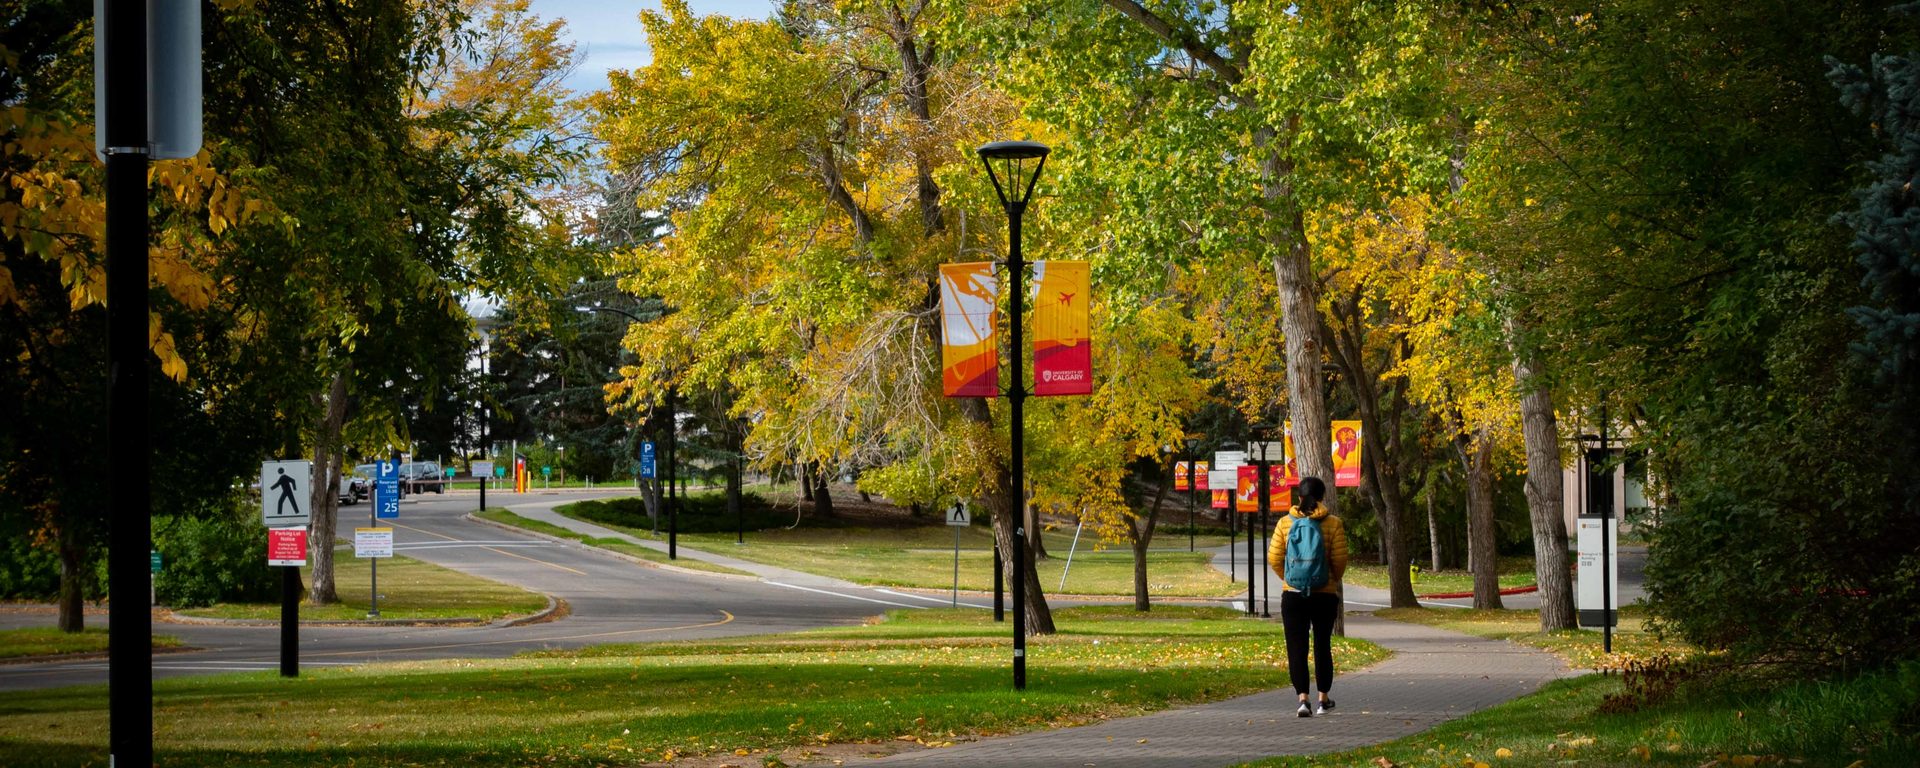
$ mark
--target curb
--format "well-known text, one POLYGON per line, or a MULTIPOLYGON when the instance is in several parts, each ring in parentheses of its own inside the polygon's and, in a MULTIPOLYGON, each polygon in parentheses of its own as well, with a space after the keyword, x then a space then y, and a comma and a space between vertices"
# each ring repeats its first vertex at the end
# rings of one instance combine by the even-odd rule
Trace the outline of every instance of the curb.
MULTIPOLYGON (((556 612, 563 618, 570 610, 570 606, 563 600, 541 593, 548 605, 542 610, 529 616, 503 618, 489 623, 477 617, 464 617, 405 619, 316 620, 300 620, 301 626, 335 627, 478 626, 494 628, 514 627, 554 620, 556 612)), ((169 610, 162 616, 155 617, 170 623, 209 626, 257 627, 277 627, 282 623, 275 619, 228 619, 187 616, 169 610)))
MULTIPOLYGON (((1474 592, 1470 592, 1426 594, 1420 594, 1415 596, 1424 599, 1451 599, 1470 598, 1474 597, 1474 592)), ((1499 590, 1498 594, 1504 596, 1538 592, 1538 585, 1521 587, 1499 590)))
POLYGON ((468 513, 462 518, 468 521, 569 546, 579 550, 639 565, 688 575, 739 581, 763 581, 760 576, 728 574, 691 569, 661 563, 585 544, 578 540, 559 537, 477 517, 472 513, 468 513))
MULTIPOLYGON (((108 659, 110 654, 104 651, 92 652, 15 657, 0 659, 0 666, 67 661, 101 660, 108 659)), ((170 646, 151 649, 154 655, 206 651, 206 648, 187 646, 170 646)))

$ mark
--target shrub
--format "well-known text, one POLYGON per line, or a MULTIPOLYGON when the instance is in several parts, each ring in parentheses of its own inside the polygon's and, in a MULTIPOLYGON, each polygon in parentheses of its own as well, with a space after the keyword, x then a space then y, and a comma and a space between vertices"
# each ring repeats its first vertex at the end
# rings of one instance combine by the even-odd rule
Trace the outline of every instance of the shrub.
POLYGON ((59 556, 50 549, 34 546, 29 537, 8 537, 0 549, 0 599, 9 600, 43 601, 57 599, 61 577, 59 556))
POLYGON ((265 564, 266 528, 252 515, 252 508, 234 501, 221 513, 202 518, 158 516, 154 517, 155 548, 162 553, 164 568, 155 583, 156 597, 162 604, 177 607, 199 607, 221 602, 272 602, 278 598, 281 575, 265 564))
MULTIPOLYGON (((721 492, 690 494, 681 500, 678 529, 681 533, 714 533, 734 531, 741 522, 728 513, 725 494, 721 492)), ((563 511, 595 523, 647 530, 654 526, 643 499, 636 497, 577 502, 563 507, 563 511)), ((745 528, 756 530, 791 525, 793 518, 791 513, 774 510, 760 495, 748 492, 741 494, 745 528)))

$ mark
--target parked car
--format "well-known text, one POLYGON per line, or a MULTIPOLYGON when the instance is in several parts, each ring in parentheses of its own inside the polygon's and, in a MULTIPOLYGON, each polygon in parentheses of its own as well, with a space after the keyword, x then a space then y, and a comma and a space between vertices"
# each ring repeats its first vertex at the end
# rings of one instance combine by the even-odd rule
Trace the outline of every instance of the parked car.
MULTIPOLYGON (((352 471, 353 475, 363 478, 365 492, 363 498, 370 498, 375 488, 375 479, 378 475, 378 465, 374 463, 364 463, 354 467, 352 471)), ((400 482, 398 486, 402 499, 406 496, 408 489, 406 482, 400 482)))
POLYGON ((340 502, 349 505, 366 500, 371 496, 372 482, 369 476, 360 473, 359 468, 355 469, 346 473, 342 480, 340 490, 340 502))
POLYGON ((420 461, 403 464, 399 470, 402 486, 415 493, 429 491, 444 493, 446 485, 442 482, 429 482, 443 479, 441 467, 435 461, 420 461))

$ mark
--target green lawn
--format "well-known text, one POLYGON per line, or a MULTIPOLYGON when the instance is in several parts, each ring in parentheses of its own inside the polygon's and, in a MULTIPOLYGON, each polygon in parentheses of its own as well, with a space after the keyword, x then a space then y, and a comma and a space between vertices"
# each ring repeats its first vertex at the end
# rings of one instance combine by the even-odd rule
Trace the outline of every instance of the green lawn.
MULTIPOLYGON (((746 532, 744 544, 736 544, 736 533, 681 533, 681 544, 754 562, 845 579, 860 584, 937 589, 954 586, 954 527, 927 525, 879 528, 845 527, 804 527, 746 532)), ((1050 590, 1073 594, 1126 595, 1133 594, 1133 557, 1125 547, 1100 550, 1093 537, 1082 535, 1069 571, 1066 558, 1073 547, 1071 528, 1056 528, 1043 534, 1051 557, 1037 562, 1041 581, 1050 590), (1067 571, 1065 586, 1061 587, 1062 570, 1067 571)), ((1223 596, 1238 593, 1242 588, 1209 565, 1211 556, 1203 552, 1151 551, 1148 555, 1149 590, 1154 596, 1223 596)), ((959 580, 961 589, 992 590, 992 532, 985 525, 960 528, 959 580)), ((588 521, 640 538, 656 538, 649 529, 588 521)), ((1226 543, 1224 537, 1201 537, 1200 546, 1226 543)), ((1161 539, 1163 546, 1185 545, 1185 537, 1161 539)), ((555 511, 574 517, 568 504, 555 511)))
MULTIPOLYGON (((1470 572, 1463 570, 1430 571, 1422 570, 1415 575, 1414 590, 1417 594, 1445 594, 1473 591, 1473 577, 1470 572)), ((1501 557, 1499 561, 1499 584, 1502 589, 1531 586, 1536 583, 1533 557, 1501 557)), ((1390 586, 1386 567, 1375 564, 1350 564, 1345 576, 1345 582, 1383 590, 1390 586)))
POLYGON ((1695 649, 1681 642, 1661 639, 1645 630, 1645 608, 1636 605, 1621 608, 1620 625, 1615 629, 1611 657, 1604 652, 1602 632, 1595 630, 1562 630, 1550 633, 1540 632, 1538 610, 1486 610, 1418 608, 1377 610, 1374 615, 1382 618, 1421 624, 1483 637, 1508 640, 1552 651, 1566 659, 1574 668, 1593 669, 1606 664, 1614 665, 1664 654, 1683 659, 1695 654, 1695 649))
MULTIPOLYGON (((34 627, 0 631, 0 658, 13 658, 33 656, 103 652, 108 648, 108 630, 103 627, 89 627, 78 633, 65 633, 54 627, 34 627)), ((152 648, 176 647, 180 644, 177 638, 164 635, 152 635, 152 648)))
POLYGON ((474 515, 481 518, 535 532, 581 542, 585 544, 658 563, 683 568, 708 572, 750 576, 754 575, 742 570, 689 558, 671 559, 664 553, 620 539, 610 537, 600 538, 590 537, 546 522, 529 519, 504 509, 490 508, 474 515))
POLYGON ((1911 765, 1916 734, 1912 713, 1920 710, 1920 666, 1910 666, 1905 674, 1881 671, 1848 681, 1788 684, 1736 681, 1684 692, 1665 702, 1626 713, 1599 714, 1600 698, 1623 690, 1620 677, 1592 675, 1550 683, 1539 692, 1384 745, 1344 753, 1270 759, 1249 764, 1263 768, 1456 768, 1485 765, 1495 768, 1560 768, 1564 766, 1672 766, 1676 767, 1782 765, 1828 768, 1911 765))
MULTIPOLYGON (((509 616, 534 614, 547 607, 545 596, 512 586, 455 571, 403 556, 398 555, 380 562, 377 573, 382 598, 379 603, 381 619, 470 618, 491 621, 509 616)), ((351 557, 350 551, 336 554, 336 590, 342 602, 324 607, 303 603, 299 612, 303 621, 367 619, 370 595, 370 560, 351 557)), ((279 619, 280 604, 222 604, 211 607, 176 611, 183 615, 214 618, 279 619)), ((303 583, 311 584, 311 568, 302 568, 303 583)))
MULTIPOLYGON (((682 755, 747 756, 736 764, 760 768, 773 755, 812 746, 912 739, 929 744, 1135 715, 1193 702, 1217 700, 1286 684, 1284 643, 1277 623, 1248 620, 1226 609, 1159 607, 1149 622, 1066 609, 1055 612, 1062 633, 1031 641, 1028 690, 1016 693, 1010 685, 1008 626, 977 610, 895 611, 884 623, 753 638, 602 647, 505 659, 455 660, 312 669, 293 682, 263 672, 156 680, 154 741, 160 766, 251 765, 293 766, 374 765, 558 766, 635 765, 682 755)), ((104 764, 107 714, 104 686, 13 692, 0 707, 0 764, 22 767, 104 764)), ((1361 641, 1340 639, 1335 650, 1344 669, 1363 667, 1387 653, 1361 641)))

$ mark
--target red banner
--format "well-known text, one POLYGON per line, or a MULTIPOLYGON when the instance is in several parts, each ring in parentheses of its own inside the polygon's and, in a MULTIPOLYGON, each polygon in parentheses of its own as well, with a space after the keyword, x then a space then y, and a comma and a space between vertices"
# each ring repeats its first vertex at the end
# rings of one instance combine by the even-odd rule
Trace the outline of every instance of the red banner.
POLYGON ((1210 462, 1202 461, 1194 462, 1193 476, 1194 478, 1194 490, 1209 490, 1209 479, 1208 475, 1210 462))
POLYGON ((943 390, 946 397, 998 397, 998 345, 995 329, 998 283, 991 261, 941 265, 943 390))
POLYGON ((306 528, 269 528, 268 533, 268 566, 306 566, 307 536, 308 532, 306 528))
MULTIPOLYGON (((1249 463, 1237 468, 1238 487, 1235 492, 1236 511, 1244 513, 1258 512, 1258 465, 1249 463)), ((1287 484, 1285 466, 1271 463, 1268 467, 1268 505, 1271 512, 1287 511, 1291 509, 1291 487, 1287 484)))
POLYGON ((1091 352, 1089 323, 1090 270, 1088 262, 1051 260, 1034 262, 1034 362, 1033 395, 1040 396, 1086 395, 1092 392, 1091 352))
POLYGON ((1211 504, 1212 508, 1221 509, 1229 509, 1232 503, 1233 491, 1224 489, 1211 490, 1211 504))
POLYGON ((1189 482, 1190 463, 1182 461, 1175 464, 1174 477, 1174 490, 1190 490, 1192 487, 1189 482))

